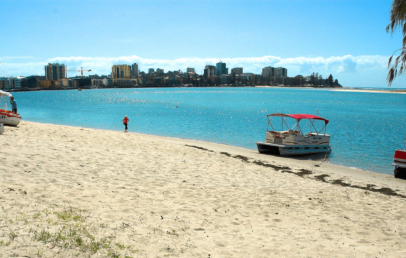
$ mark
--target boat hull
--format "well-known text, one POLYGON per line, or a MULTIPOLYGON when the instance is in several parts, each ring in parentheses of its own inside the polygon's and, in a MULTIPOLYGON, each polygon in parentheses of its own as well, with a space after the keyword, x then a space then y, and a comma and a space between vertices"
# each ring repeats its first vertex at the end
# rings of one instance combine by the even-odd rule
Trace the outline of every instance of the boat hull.
POLYGON ((331 151, 331 146, 327 144, 319 145, 285 145, 273 144, 265 142, 256 142, 258 150, 260 153, 277 155, 284 156, 298 156, 309 155, 313 154, 326 153, 331 151))
POLYGON ((20 123, 21 119, 21 116, 18 115, 6 110, 0 110, 0 123, 6 125, 16 126, 20 123))

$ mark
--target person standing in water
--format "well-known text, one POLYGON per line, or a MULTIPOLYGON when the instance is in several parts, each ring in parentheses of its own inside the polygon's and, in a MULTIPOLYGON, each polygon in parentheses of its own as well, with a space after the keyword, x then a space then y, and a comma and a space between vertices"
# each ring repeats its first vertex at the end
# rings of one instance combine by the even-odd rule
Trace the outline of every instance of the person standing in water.
POLYGON ((125 125, 125 132, 128 132, 128 124, 129 118, 128 120, 127 114, 123 120, 123 124, 125 125))
POLYGON ((17 114, 17 104, 15 100, 14 101, 14 97, 12 97, 11 96, 10 101, 12 108, 12 112, 16 114, 17 114))

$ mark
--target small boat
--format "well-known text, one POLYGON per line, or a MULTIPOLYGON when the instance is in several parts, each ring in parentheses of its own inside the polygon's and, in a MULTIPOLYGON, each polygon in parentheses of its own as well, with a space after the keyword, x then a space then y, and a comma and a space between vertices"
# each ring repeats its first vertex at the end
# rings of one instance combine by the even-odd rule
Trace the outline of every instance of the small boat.
POLYGON ((8 103, 10 103, 10 100, 12 96, 10 93, 6 92, 0 90, 0 124, 8 125, 17 126, 21 120, 22 117, 18 114, 13 113, 13 112, 8 110, 8 103))
POLYGON ((266 140, 263 142, 256 142, 259 153, 274 154, 284 156, 296 156, 323 153, 327 153, 331 151, 330 140, 330 135, 326 133, 326 127, 329 121, 329 120, 314 115, 304 114, 287 114, 276 113, 267 115, 268 123, 266 134, 266 140), (276 131, 271 121, 273 117, 277 117, 281 118, 281 131, 276 131), (304 134, 299 123, 304 120, 307 120, 310 128, 310 132, 304 134), (324 126, 319 130, 316 129, 315 124, 316 119, 324 122, 324 126), (289 122, 294 124, 292 127, 288 126, 289 122))
MULTIPOLYGON (((394 162, 392 165, 395 167, 394 172, 394 177, 397 178, 403 177, 404 178, 406 174, 406 151, 405 146, 403 147, 405 148, 396 150, 394 156, 394 162)), ((406 143, 406 138, 405 140, 405 145, 406 143)))

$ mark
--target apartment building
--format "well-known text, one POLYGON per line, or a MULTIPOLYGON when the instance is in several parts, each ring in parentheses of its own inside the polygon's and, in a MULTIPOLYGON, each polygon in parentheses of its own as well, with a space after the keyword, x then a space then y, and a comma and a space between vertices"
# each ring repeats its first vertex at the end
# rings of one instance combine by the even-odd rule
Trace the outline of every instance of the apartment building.
POLYGON ((4 90, 8 90, 9 88, 9 78, 7 77, 1 77, 0 80, 0 89, 4 90))
POLYGON ((278 78, 282 78, 287 77, 287 69, 282 67, 277 67, 279 68, 275 68, 275 77, 278 78))
POLYGON ((131 78, 131 66, 129 65, 113 65, 112 70, 111 76, 113 79, 122 78, 131 78))
POLYGON ((231 70, 231 74, 233 74, 233 72, 236 76, 237 75, 243 74, 243 68, 238 67, 236 68, 232 68, 231 70))
POLYGON ((21 88, 21 79, 25 77, 9 77, 9 89, 17 89, 21 88))
POLYGON ((55 63, 51 64, 50 62, 49 64, 45 66, 45 74, 46 80, 60 80, 64 78, 67 78, 67 66, 63 64, 55 63))
POLYGON ((266 67, 262 69, 262 71, 261 76, 264 81, 269 81, 270 79, 275 77, 275 68, 270 66, 268 67, 266 67))
POLYGON ((214 76, 217 75, 217 70, 215 66, 210 65, 206 65, 204 71, 204 78, 206 78, 206 79, 210 77, 210 76, 214 76))
POLYGON ((138 65, 139 64, 135 63, 131 65, 131 75, 134 77, 138 77, 139 74, 138 65))

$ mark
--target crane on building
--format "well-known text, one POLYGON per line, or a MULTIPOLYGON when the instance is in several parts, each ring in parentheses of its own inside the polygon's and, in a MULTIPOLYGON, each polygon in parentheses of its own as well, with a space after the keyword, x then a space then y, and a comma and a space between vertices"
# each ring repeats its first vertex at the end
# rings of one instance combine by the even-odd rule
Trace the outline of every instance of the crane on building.
POLYGON ((91 72, 90 68, 89 70, 83 70, 83 67, 81 67, 81 70, 67 70, 70 71, 81 72, 81 76, 83 79, 83 72, 91 72))

